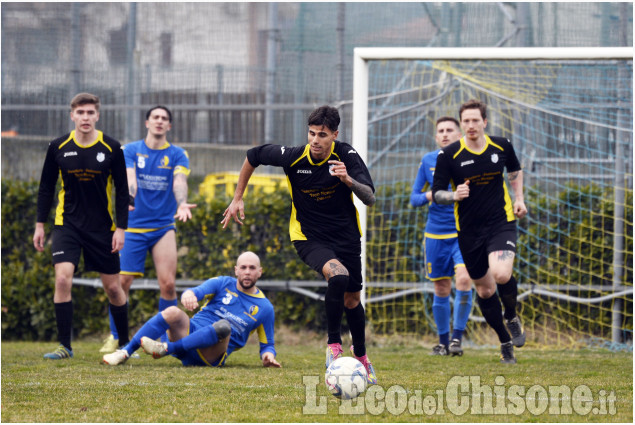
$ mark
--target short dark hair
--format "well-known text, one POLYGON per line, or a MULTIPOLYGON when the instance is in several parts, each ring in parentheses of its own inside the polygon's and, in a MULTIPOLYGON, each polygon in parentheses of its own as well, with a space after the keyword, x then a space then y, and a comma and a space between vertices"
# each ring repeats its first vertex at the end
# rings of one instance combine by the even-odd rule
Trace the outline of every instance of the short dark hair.
POLYGON ((162 109, 167 112, 170 124, 172 121, 172 114, 170 110, 165 106, 161 105, 158 105, 153 107, 146 112, 146 119, 147 121, 150 117, 152 112, 153 111, 157 109, 162 109))
POLYGON ((483 120, 487 119, 487 105, 483 102, 479 100, 475 99, 471 99, 461 105, 459 112, 459 118, 462 119, 462 112, 468 109, 478 109, 480 112, 483 120))
POLYGON ((458 120, 453 117, 447 116, 443 116, 439 118, 438 118, 436 122, 436 127, 437 125, 443 122, 450 121, 454 123, 459 130, 460 128, 460 124, 458 120))
POLYGON ((80 106, 88 104, 92 104, 95 105, 95 108, 98 112, 100 108, 100 101, 99 97, 90 93, 84 93, 86 92, 77 94, 73 97, 70 103, 71 111, 80 106))
POLYGON ((312 111, 308 118, 308 126, 324 126, 333 131, 337 131, 340 122, 340 118, 338 110, 334 107, 324 105, 312 111))

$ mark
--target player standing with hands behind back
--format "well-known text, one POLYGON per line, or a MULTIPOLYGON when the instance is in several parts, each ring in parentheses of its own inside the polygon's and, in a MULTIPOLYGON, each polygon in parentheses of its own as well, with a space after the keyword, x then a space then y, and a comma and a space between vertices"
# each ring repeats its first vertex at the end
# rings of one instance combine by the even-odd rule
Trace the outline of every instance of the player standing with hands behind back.
POLYGON ((299 256, 305 263, 324 276, 328 284, 325 297, 328 337, 326 353, 326 367, 342 355, 341 324, 343 312, 346 316, 353 342, 352 355, 366 367, 369 384, 377 383, 374 369, 366 353, 365 340, 365 312, 360 300, 362 284, 361 261, 361 232, 353 199, 353 193, 366 205, 373 205, 375 200, 373 183, 365 164, 352 146, 337 140, 340 117, 336 108, 324 105, 314 110, 308 117, 308 142, 305 146, 293 147, 267 144, 250 149, 241 169, 233 200, 224 213, 223 228, 227 226, 232 219, 241 225, 244 218, 243 195, 249 180, 256 167, 262 164, 282 167, 287 176, 292 198, 292 208, 289 231, 291 239, 299 256))
POLYGON ((524 203, 522 170, 512 145, 508 139, 486 135, 487 115, 486 104, 478 100, 471 100, 460 106, 459 117, 464 136, 460 141, 442 149, 437 158, 432 192, 435 202, 442 204, 456 204, 458 241, 468 272, 475 283, 478 304, 486 321, 496 332, 501 343, 501 363, 516 363, 513 346, 520 347, 525 344, 525 335, 516 312, 517 298, 517 282, 512 273, 516 247, 516 218, 522 218, 528 213, 524 203), (513 204, 502 173, 506 168, 515 197, 513 204), (447 190, 450 182, 455 191, 447 190), (501 302, 505 308, 503 321, 501 302))

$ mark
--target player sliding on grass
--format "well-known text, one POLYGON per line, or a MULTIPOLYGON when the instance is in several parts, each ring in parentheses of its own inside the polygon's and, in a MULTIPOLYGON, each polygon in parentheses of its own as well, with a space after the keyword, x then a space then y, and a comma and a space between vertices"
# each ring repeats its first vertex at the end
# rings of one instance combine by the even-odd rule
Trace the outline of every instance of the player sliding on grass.
POLYGON ((260 356, 264 367, 282 367, 275 359, 276 353, 274 346, 274 313, 273 306, 261 291, 255 286, 262 273, 259 257, 252 252, 245 252, 238 257, 235 268, 236 277, 222 276, 210 279, 196 287, 185 291, 180 298, 183 306, 191 312, 198 307, 198 302, 205 298, 207 303, 190 319, 184 311, 175 306, 170 306, 146 322, 125 347, 112 353, 103 356, 102 362, 109 365, 122 365, 141 345, 145 352, 157 359, 171 354, 180 360, 184 366, 222 366, 233 351, 242 348, 246 343, 250 334, 254 331, 258 332, 260 343, 260 356), (170 342, 159 342, 155 340, 167 331, 170 342))
POLYGON ((346 314, 353 342, 351 349, 354 355, 365 367, 368 373, 368 382, 372 384, 377 382, 374 369, 366 354, 365 339, 365 312, 359 298, 362 286, 361 247, 361 233, 353 200, 353 193, 366 205, 373 205, 375 200, 373 183, 365 164, 351 145, 336 140, 340 119, 337 108, 322 106, 313 111, 308 118, 308 142, 305 146, 291 147, 267 144, 250 149, 241 169, 233 200, 224 213, 223 228, 227 226, 232 219, 241 225, 244 218, 243 195, 250 178, 256 167, 262 164, 282 167, 287 176, 292 198, 292 210, 290 222, 290 237, 299 256, 305 263, 324 276, 328 283, 325 299, 328 335, 326 355, 326 366, 342 355, 341 325, 342 315, 346 314))
POLYGON ((487 115, 486 104, 478 100, 471 100, 460 106, 459 117, 464 136, 459 143, 454 143, 442 149, 437 158, 432 192, 434 201, 441 204, 455 204, 459 245, 469 274, 475 283, 478 304, 486 321, 496 332, 501 343, 501 363, 516 363, 513 346, 520 347, 525 344, 525 335, 516 313, 517 299, 517 282, 512 273, 516 247, 516 218, 522 218, 528 213, 524 203, 522 170, 512 145, 508 139, 486 135, 487 115), (505 168, 515 197, 513 204, 503 176, 505 168), (447 190, 450 182, 455 190, 447 190), (504 324, 501 300, 504 307, 504 324))
POLYGON ((410 201, 413 208, 429 204, 424 240, 425 265, 426 275, 434 284, 433 315, 440 343, 433 347, 431 355, 446 355, 459 356, 463 354, 461 344, 462 338, 472 307, 472 296, 471 281, 466 269, 458 244, 456 224, 453 205, 442 205, 432 202, 432 192, 427 188, 432 186, 437 156, 441 149, 460 139, 461 135, 458 120, 448 116, 437 119, 435 138, 438 149, 424 155, 413 186, 410 201), (452 337, 450 341, 450 320, 451 314, 450 299, 452 276, 455 276, 456 295, 454 301, 454 315, 452 337))

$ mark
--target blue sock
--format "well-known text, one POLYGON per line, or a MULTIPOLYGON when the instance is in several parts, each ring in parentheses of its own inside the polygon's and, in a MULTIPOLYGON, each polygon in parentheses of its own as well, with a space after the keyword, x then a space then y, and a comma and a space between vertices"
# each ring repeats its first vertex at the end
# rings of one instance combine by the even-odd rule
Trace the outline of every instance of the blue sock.
POLYGON ((179 301, 175 298, 174 300, 167 300, 161 297, 159 299, 159 312, 160 312, 171 306, 177 306, 179 301))
POLYGON ((140 341, 143 336, 153 339, 157 339, 161 335, 165 333, 169 328, 169 324, 166 322, 161 313, 158 313, 145 323, 133 337, 130 341, 124 348, 130 355, 140 348, 140 341))
POLYGON ((109 316, 110 330, 112 335, 114 339, 118 340, 119 339, 118 335, 112 314, 110 311, 110 307, 109 310, 109 316))
MULTIPOLYGON (((172 306, 177 306, 179 301, 175 298, 174 300, 167 300, 161 297, 159 299, 159 312, 163 311, 169 307, 172 306)), ((160 336, 160 341, 163 342, 169 342, 169 339, 166 332, 160 336)))
POLYGON ((456 290, 454 305, 454 329, 452 339, 461 339, 471 312, 472 306, 472 289, 467 291, 456 290))
POLYGON ((193 349, 209 347, 215 345, 218 341, 217 333, 213 325, 209 325, 194 332, 176 342, 167 342, 167 352, 170 354, 180 354, 193 349))
POLYGON ((450 318, 450 307, 449 296, 445 297, 441 297, 434 295, 432 308, 433 314, 439 337, 440 343, 447 346, 449 342, 450 318))

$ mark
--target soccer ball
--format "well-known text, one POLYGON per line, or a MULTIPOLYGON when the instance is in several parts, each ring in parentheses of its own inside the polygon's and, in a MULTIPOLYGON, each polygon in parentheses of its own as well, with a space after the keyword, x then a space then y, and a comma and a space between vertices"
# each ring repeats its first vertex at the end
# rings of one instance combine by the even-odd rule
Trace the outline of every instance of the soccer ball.
POLYGON ((327 369, 325 375, 325 383, 329 391, 336 397, 347 400, 355 398, 365 391, 367 382, 367 373, 363 364, 354 358, 350 357, 341 357, 332 362, 327 369))

